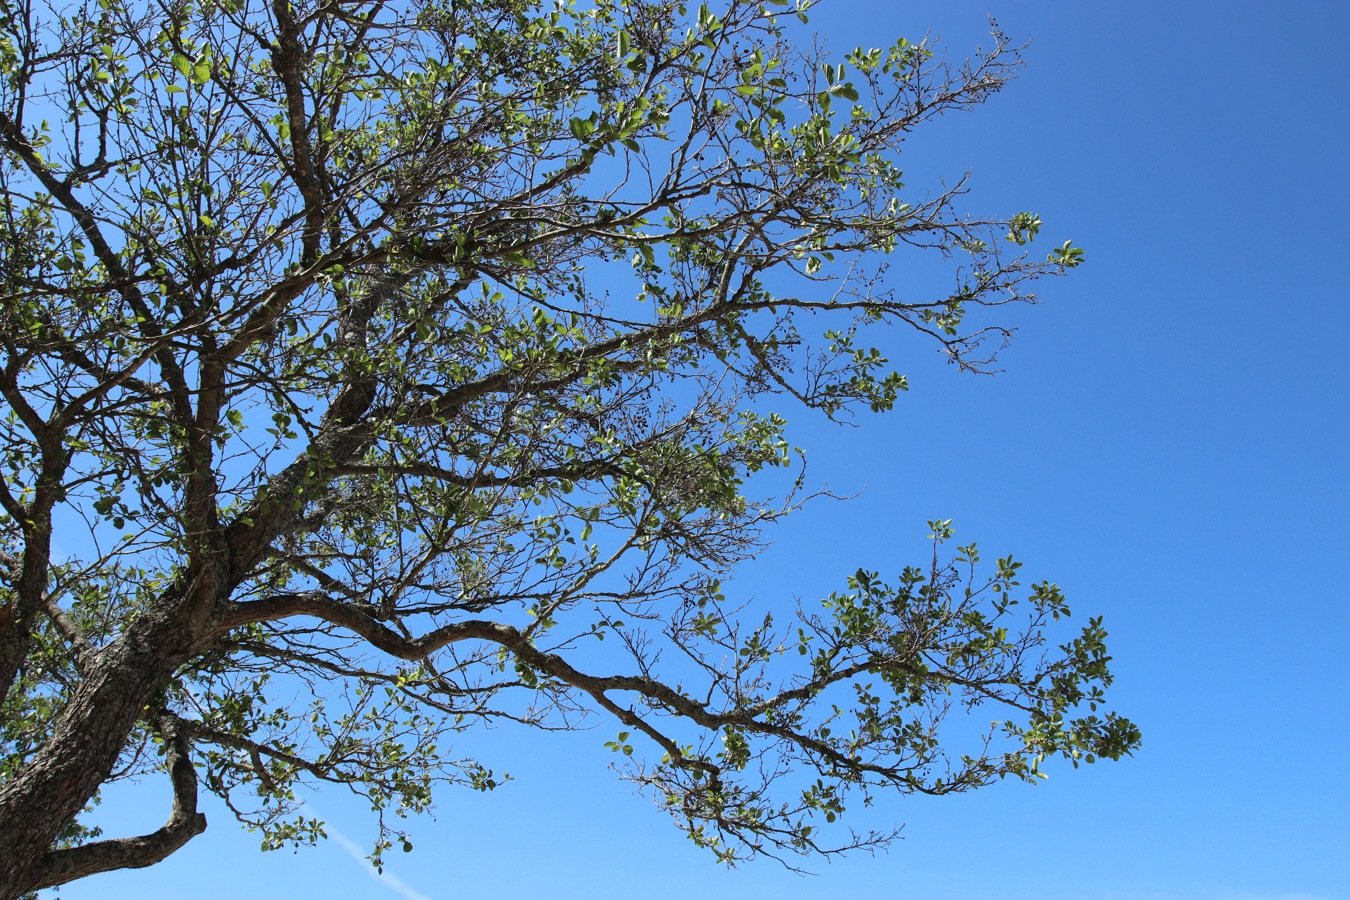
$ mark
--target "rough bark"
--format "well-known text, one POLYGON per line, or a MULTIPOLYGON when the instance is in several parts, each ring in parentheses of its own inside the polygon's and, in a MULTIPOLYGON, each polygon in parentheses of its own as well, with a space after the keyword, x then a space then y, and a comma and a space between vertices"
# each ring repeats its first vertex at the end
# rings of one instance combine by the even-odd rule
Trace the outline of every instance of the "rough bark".
POLYGON ((102 841, 47 853, 39 866, 33 890, 56 886, 91 875, 123 868, 142 868, 159 862, 206 829, 206 816, 197 811, 197 775, 189 754, 187 736, 183 734, 175 718, 166 716, 161 719, 160 731, 164 740, 166 760, 173 784, 174 798, 169 818, 164 826, 148 835, 102 841))
POLYGON ((51 850, 58 835, 72 821, 111 773, 133 729, 147 715, 147 705, 174 670, 190 656, 200 625, 183 613, 202 600, 190 591, 178 597, 165 597, 156 609, 145 612, 119 639, 101 651, 59 718, 52 737, 32 765, 0 789, 0 845, 6 848, 0 859, 0 900, 14 900, 30 891, 71 879, 58 877, 60 872, 100 871, 109 868, 152 864, 206 826, 183 795, 185 755, 180 746, 169 759, 175 783, 176 808, 166 828, 169 833, 120 843, 102 842, 78 853, 51 850), (119 859, 116 866, 100 864, 119 859))

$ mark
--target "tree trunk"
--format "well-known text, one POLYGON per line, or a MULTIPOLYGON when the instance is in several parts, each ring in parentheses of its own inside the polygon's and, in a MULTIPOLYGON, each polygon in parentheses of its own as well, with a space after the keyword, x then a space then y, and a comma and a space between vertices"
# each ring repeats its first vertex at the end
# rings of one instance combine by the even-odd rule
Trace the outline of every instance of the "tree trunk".
POLYGON ((177 668, 193 654, 202 623, 186 613, 193 606, 179 593, 146 610, 121 637, 98 653, 88 673, 75 690, 59 718, 52 735, 26 769, 0 788, 0 895, 0 900, 14 900, 40 885, 42 870, 51 863, 52 847, 58 835, 79 814, 113 770, 134 726, 148 716, 147 706, 177 668))

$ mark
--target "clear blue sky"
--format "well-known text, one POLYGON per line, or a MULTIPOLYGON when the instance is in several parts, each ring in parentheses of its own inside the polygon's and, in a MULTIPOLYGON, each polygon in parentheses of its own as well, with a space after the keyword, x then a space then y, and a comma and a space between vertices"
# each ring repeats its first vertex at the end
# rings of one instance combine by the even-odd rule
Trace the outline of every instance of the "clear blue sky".
MULTIPOLYGON (((391 860, 395 880, 374 881, 337 841, 310 851, 261 854, 220 808, 207 808, 213 827, 155 870, 99 877, 61 891, 67 900, 140 900, 189 892, 197 898, 502 898, 739 897, 1070 898, 1242 900, 1350 897, 1349 668, 1349 470, 1350 206, 1350 2, 896 2, 833 0, 810 23, 840 51, 933 32, 955 56, 980 42, 990 12, 1012 36, 1032 40, 1024 76, 986 107, 916 137, 906 168, 915 183, 974 170, 971 211, 1038 210, 1046 239, 1086 246, 1088 263, 1071 278, 1045 286, 1042 305, 1018 314, 1019 335, 997 379, 958 376, 921 343, 897 342, 893 351, 913 384, 893 414, 830 430, 798 412, 794 438, 812 451, 812 474, 842 492, 867 489, 852 503, 815 505, 776 534, 776 546, 736 581, 743 593, 814 599, 860 565, 889 571, 922 557, 927 518, 955 518, 959 536, 1023 559, 1032 578, 1058 581, 1081 614, 1105 614, 1118 675, 1113 702, 1142 726, 1146 742, 1136 759, 1075 770, 1057 766, 1039 788, 1007 783, 967 797, 886 803, 869 813, 877 823, 907 822, 906 837, 887 854, 814 865, 818 875, 800 879, 767 862, 727 873, 682 838, 652 805, 606 771, 608 728, 561 738, 505 729, 479 736, 491 762, 517 779, 493 795, 445 792, 436 819, 415 825, 416 852, 391 860)), ((368 813, 325 793, 313 805, 356 845, 373 834, 368 813)), ((153 829, 167 809, 167 792, 133 817, 153 829)))

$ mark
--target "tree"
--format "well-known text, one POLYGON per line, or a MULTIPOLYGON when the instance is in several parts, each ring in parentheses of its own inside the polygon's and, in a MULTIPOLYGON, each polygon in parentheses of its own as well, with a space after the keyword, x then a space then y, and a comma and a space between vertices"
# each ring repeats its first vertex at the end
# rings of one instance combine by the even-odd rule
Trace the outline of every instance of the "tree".
POLYGON ((1111 677, 1098 618, 1055 647, 1048 634, 1068 608, 1054 584, 1022 589, 1011 557, 985 570, 973 545, 946 550, 950 525, 934 522, 935 557, 888 580, 861 570, 821 605, 756 612, 723 594, 724 575, 760 546, 762 528, 801 505, 805 488, 775 397, 836 417, 889 409, 906 384, 870 340, 884 323, 908 325, 964 369, 984 369, 1009 331, 965 316, 1031 298, 1029 282, 1076 266, 1082 251, 1067 243, 1040 259, 1022 254, 1042 223, 1032 214, 974 219, 955 211, 964 183, 925 197, 906 191, 899 166, 902 140, 930 118, 984 102, 1020 64, 1006 38, 962 65, 945 64, 921 41, 831 59, 788 43, 806 2, 727 0, 695 10, 676 0, 428 0, 406 5, 363 0, 105 0, 59 11, 3 0, 0 85, 3 471, 0 505, 0 899, 104 871, 155 864, 206 828, 197 791, 214 793, 271 848, 322 834, 293 802, 303 779, 346 784, 381 812, 374 856, 407 839, 395 816, 427 809, 438 782, 493 789, 498 777, 483 763, 443 755, 443 737, 495 719, 563 729, 600 718, 620 732, 608 746, 694 840, 728 862, 756 854, 828 853, 885 841, 886 833, 827 835, 850 795, 964 792, 1007 776, 1034 781, 1044 757, 1117 758, 1138 746, 1135 726, 1098 708, 1111 677), (148 836, 102 838, 81 821, 104 784, 167 772, 176 796, 166 825, 148 836), (885 259, 952 259, 953 289, 915 300, 888 283, 885 259), (959 705, 998 708, 999 723, 968 747, 947 747, 938 726, 959 705), (746 493, 755 473, 769 499, 746 493))

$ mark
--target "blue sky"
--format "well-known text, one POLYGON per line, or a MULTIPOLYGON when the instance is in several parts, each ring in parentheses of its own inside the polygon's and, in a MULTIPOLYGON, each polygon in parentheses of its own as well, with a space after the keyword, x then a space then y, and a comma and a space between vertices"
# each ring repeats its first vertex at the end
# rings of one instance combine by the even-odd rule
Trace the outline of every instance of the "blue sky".
MULTIPOLYGON (((1018 337, 998 378, 965 377, 940 364, 930 346, 895 337, 892 354, 912 383, 893 413, 838 430, 797 412, 792 437, 811 452, 811 475, 856 500, 814 505, 777 532, 774 546, 736 580, 741 593, 815 599, 860 565, 890 571, 923 557, 926 519, 949 518, 990 555, 1015 552, 1031 576, 1063 585, 1079 615, 1104 614, 1117 664, 1113 703, 1142 726, 1145 746, 1135 759, 1076 770, 1056 766, 1038 788, 1006 783, 967 797, 883 802, 864 817, 878 824, 906 822, 905 837, 886 854, 817 864, 805 879, 765 862, 726 872, 682 838, 652 805, 606 771, 608 728, 562 737, 502 729, 473 739, 517 779, 491 796, 446 792, 434 820, 415 825, 416 852, 392 861, 391 880, 375 881, 355 858, 374 830, 368 814, 338 795, 316 794, 311 805, 343 836, 315 850, 262 855, 221 809, 207 808, 214 826, 163 866, 102 877, 62 890, 68 900, 142 898, 178 893, 188 877, 198 898, 514 898, 545 891, 553 898, 734 894, 744 898, 850 896, 1251 900, 1350 897, 1350 789, 1343 769, 1350 738, 1345 638, 1350 632, 1350 592, 1345 585, 1350 409, 1347 375, 1350 293, 1343 270, 1350 238, 1349 3, 889 2, 834 0, 810 22, 838 51, 931 33, 955 56, 981 41, 991 12, 1011 36, 1032 40, 1024 75, 984 108, 920 133, 905 165, 915 185, 973 170, 970 211, 1036 210, 1046 222, 1042 240, 1084 245, 1088 263, 1070 278, 1043 286, 1043 305, 1017 313, 1018 337)), ((110 815, 110 822, 156 828, 168 805, 161 802, 110 815)))

